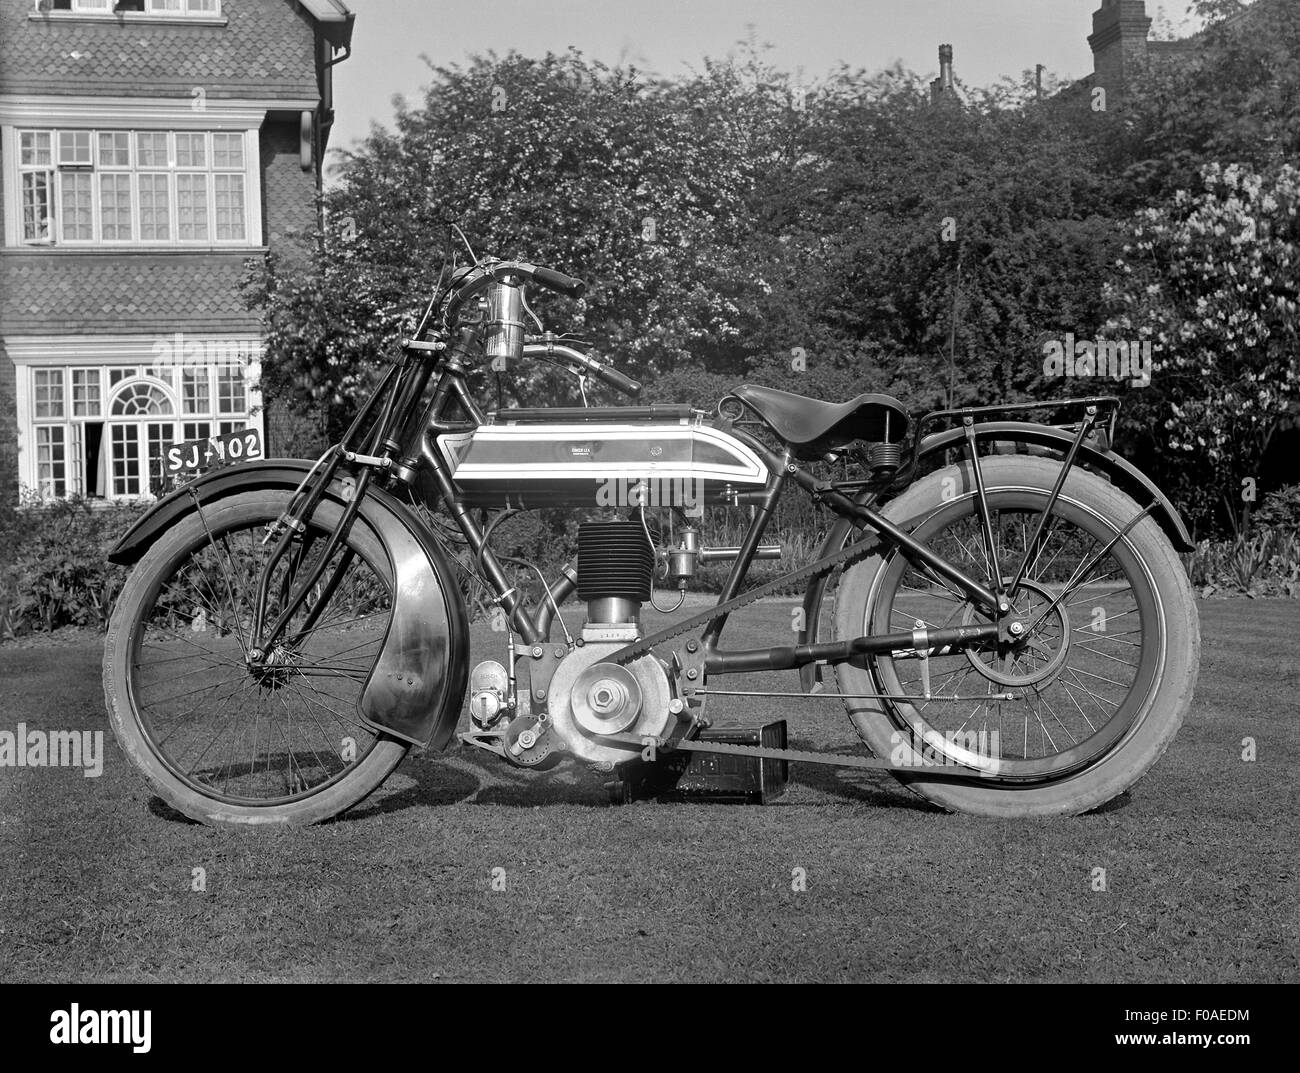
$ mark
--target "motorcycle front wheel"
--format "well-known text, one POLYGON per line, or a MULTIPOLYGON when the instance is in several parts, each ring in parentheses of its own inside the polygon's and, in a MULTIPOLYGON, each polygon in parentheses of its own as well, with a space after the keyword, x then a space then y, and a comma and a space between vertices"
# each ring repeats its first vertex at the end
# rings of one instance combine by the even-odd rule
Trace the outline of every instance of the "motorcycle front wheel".
MULTIPOLYGON (((104 686, 111 725, 123 750, 163 800, 183 815, 210 825, 309 824, 336 816, 373 792, 404 757, 410 746, 367 725, 357 713, 357 702, 387 633, 393 607, 391 567, 380 536, 362 511, 265 663, 255 667, 248 657, 257 585, 276 541, 263 542, 267 525, 281 517, 289 502, 289 491, 261 490, 234 494, 186 515, 145 553, 125 583, 110 625, 104 658, 104 686)), ((271 572, 267 598, 268 622, 320 557, 344 507, 326 498, 271 572)))
MULTIPOLYGON (((886 506, 884 515, 990 589, 998 572, 1007 586, 1028 552, 1024 583, 1013 603, 1019 621, 1039 625, 1015 642, 932 654, 925 661, 906 651, 858 659, 836 670, 842 694, 885 693, 891 700, 845 700, 853 725, 872 751, 904 769, 895 773, 907 787, 948 810, 1003 817, 1077 814, 1096 808, 1132 787, 1164 753, 1189 707, 1197 675, 1200 643, 1197 612, 1183 566, 1159 525, 1148 515, 1115 540, 1142 511, 1132 499, 1094 473, 1072 469, 1040 538, 1033 539, 1060 465, 1020 455, 981 458, 994 540, 993 555, 988 550, 969 460, 929 475, 886 506)), ((992 620, 950 584, 896 550, 851 566, 842 580, 835 605, 840 638, 987 623, 992 620)))

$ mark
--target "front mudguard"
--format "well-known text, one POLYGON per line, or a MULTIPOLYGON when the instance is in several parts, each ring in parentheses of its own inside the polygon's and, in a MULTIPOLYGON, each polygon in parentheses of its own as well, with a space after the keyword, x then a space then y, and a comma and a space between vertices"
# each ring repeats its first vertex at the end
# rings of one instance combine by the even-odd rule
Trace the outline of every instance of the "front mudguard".
MULTIPOLYGON (((387 492, 371 487, 359 514, 379 535, 388 555, 394 580, 393 611, 383 646, 358 701, 358 715, 372 728, 417 745, 441 750, 452 740, 465 696, 469 650, 468 622, 451 567, 444 553, 407 507, 387 492)), ((162 499, 121 538, 108 557, 114 563, 133 565, 161 535, 188 513, 239 492, 269 489, 295 490, 314 463, 295 459, 272 459, 235 465, 209 473, 162 499)), ((336 503, 345 503, 350 492, 337 478, 326 492, 336 503)))
MULTIPOLYGON (((1195 544, 1175 506, 1144 473, 1121 456, 1086 443, 1080 444, 1075 464, 1102 474, 1142 506, 1153 504, 1151 513, 1178 552, 1195 551, 1195 544)), ((1020 443, 1063 453, 1074 443, 1075 433, 1058 427, 1030 422, 997 421, 977 424, 974 429, 977 441, 1020 443)), ((821 609, 829 574, 815 577, 805 592, 803 603, 804 630, 799 633, 799 643, 815 643, 818 638, 821 609)), ((964 427, 928 434, 917 447, 916 464, 937 453, 962 446, 965 438, 964 427)), ((854 530, 854 523, 840 517, 832 527, 818 553, 819 558, 844 548, 854 530)), ((808 693, 816 691, 822 682, 820 666, 813 664, 800 668, 801 687, 808 693)))

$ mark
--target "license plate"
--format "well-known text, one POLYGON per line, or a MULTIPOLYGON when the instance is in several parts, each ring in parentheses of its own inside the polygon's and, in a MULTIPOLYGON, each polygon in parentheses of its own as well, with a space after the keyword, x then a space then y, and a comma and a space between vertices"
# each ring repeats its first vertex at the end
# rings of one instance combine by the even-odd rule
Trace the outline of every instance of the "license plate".
POLYGON ((163 452, 164 476, 181 481, 211 469, 263 457, 260 435, 255 428, 204 438, 184 441, 166 446, 163 452))

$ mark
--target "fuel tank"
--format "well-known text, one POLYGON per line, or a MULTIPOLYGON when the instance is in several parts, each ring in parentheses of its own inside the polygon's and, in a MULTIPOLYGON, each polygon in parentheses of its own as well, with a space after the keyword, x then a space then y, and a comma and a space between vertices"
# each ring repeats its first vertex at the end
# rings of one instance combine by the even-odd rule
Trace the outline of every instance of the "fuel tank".
POLYGON ((680 506, 691 515, 704 505, 722 502, 737 491, 761 489, 768 482, 768 469, 750 447, 704 421, 704 415, 685 407, 658 406, 568 409, 512 409, 497 412, 475 430, 437 436, 437 449, 467 503, 477 506, 526 508, 573 507, 680 506))

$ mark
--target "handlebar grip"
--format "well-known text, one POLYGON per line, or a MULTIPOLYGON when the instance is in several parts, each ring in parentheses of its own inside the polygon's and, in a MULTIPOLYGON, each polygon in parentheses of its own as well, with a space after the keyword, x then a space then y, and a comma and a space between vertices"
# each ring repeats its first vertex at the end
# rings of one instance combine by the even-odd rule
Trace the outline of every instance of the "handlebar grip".
POLYGON ((537 267, 532 274, 533 280, 543 286, 574 298, 582 297, 586 289, 585 282, 555 270, 543 267, 537 267))
POLYGON ((600 364, 592 370, 594 375, 600 380, 631 397, 638 397, 642 390, 642 385, 615 369, 600 364))

